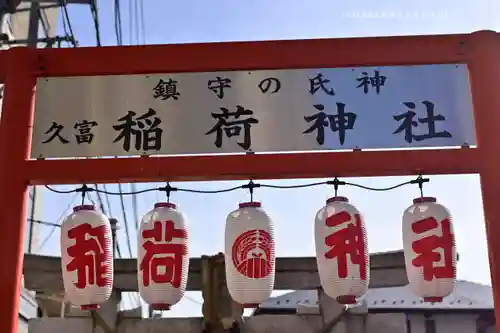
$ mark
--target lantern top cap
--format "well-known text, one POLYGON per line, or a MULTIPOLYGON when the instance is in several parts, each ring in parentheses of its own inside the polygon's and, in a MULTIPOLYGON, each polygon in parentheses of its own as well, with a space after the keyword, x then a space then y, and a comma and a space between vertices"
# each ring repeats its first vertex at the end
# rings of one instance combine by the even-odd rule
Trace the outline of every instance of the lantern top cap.
POLYGON ((239 204, 239 208, 243 208, 252 207, 259 208, 261 207, 261 203, 259 202, 244 202, 239 204))
POLYGON ((73 209, 74 212, 85 210, 95 210, 95 209, 94 205, 78 205, 80 206, 75 206, 73 209))
POLYGON ((176 209, 176 205, 172 203, 164 202, 157 202, 159 203, 155 203, 154 208, 166 207, 167 208, 176 209))
POLYGON ((349 202, 348 198, 347 197, 339 196, 334 196, 336 197, 332 197, 326 200, 327 205, 328 203, 339 202, 349 202))
POLYGON ((414 204, 425 203, 433 203, 437 202, 437 199, 434 197, 418 197, 420 198, 415 198, 413 201, 414 204))

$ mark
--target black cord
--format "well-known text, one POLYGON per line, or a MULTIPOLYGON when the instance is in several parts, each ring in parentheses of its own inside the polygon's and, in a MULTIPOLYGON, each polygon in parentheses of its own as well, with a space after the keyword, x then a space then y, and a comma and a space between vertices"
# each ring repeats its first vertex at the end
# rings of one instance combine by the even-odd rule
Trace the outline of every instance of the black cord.
POLYGON ((333 185, 337 191, 340 185, 351 186, 373 191, 388 191, 412 184, 417 184, 422 192, 423 183, 430 182, 430 178, 424 178, 420 174, 416 179, 397 184, 389 187, 378 188, 365 186, 365 185, 341 181, 336 178, 330 181, 318 182, 304 184, 290 185, 281 185, 261 184, 255 183, 251 180, 248 184, 217 190, 200 190, 176 187, 172 187, 168 182, 165 187, 142 189, 142 190, 127 192, 115 192, 89 187, 82 186, 82 187, 70 190, 57 190, 45 184, 46 188, 54 193, 65 194, 84 191, 89 192, 95 191, 96 192, 108 195, 135 195, 149 192, 158 191, 166 192, 169 199, 170 193, 175 191, 182 192, 204 194, 213 194, 231 192, 240 189, 249 189, 253 196, 253 189, 258 188, 288 189, 312 187, 324 185, 333 185))
POLYGON ((91 192, 95 189, 90 188, 85 184, 83 184, 82 187, 76 189, 75 192, 77 192, 81 193, 81 205, 84 205, 85 203, 86 194, 89 192, 91 192))
POLYGON ((346 182, 345 185, 347 185, 364 189, 372 191, 389 191, 407 185, 412 184, 411 181, 409 181, 407 182, 401 183, 396 185, 384 188, 375 188, 362 185, 353 183, 350 183, 346 182))
POLYGON ((159 189, 155 188, 152 188, 129 192, 122 192, 124 193, 110 191, 91 187, 89 187, 85 185, 79 188, 70 190, 57 190, 47 185, 45 185, 46 188, 52 192, 60 194, 66 194, 78 192, 82 192, 82 191, 85 186, 85 191, 88 192, 95 192, 104 194, 109 195, 133 195, 156 191, 159 189))
POLYGON ((121 192, 116 192, 105 190, 100 189, 96 190, 94 188, 94 191, 105 194, 110 195, 135 195, 150 192, 156 191, 159 189, 155 188, 148 188, 150 189, 146 189, 135 191, 125 192, 119 193, 121 192))
POLYGON ((253 180, 250 180, 248 184, 241 186, 240 188, 244 189, 248 189, 250 194, 250 202, 253 202, 254 196, 254 189, 257 188, 261 187, 261 185, 257 183, 254 183, 253 180))
POLYGON ((177 188, 177 191, 191 193, 210 194, 222 193, 234 191, 243 187, 241 186, 240 186, 231 187, 231 188, 216 190, 198 190, 181 188, 177 188))
POLYGON ((326 184, 326 182, 314 182, 316 183, 311 183, 296 185, 275 185, 265 184, 261 184, 260 187, 265 188, 284 189, 289 189, 302 188, 313 187, 326 184))
POLYGON ((423 197, 423 184, 428 182, 431 181, 427 178, 423 178, 423 177, 424 176, 420 175, 414 180, 410 181, 411 184, 418 184, 420 195, 422 199, 423 197))
POLYGON ((59 190, 52 188, 47 185, 45 185, 46 188, 52 192, 60 194, 64 194, 75 193, 76 191, 75 189, 69 190, 59 190))

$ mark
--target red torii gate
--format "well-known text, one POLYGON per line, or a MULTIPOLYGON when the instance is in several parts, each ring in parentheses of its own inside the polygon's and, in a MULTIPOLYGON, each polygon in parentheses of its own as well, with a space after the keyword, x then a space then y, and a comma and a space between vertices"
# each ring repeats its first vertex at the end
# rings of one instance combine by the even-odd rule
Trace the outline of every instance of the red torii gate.
POLYGON ((500 195, 500 139, 497 139, 500 114, 500 36, 491 31, 481 31, 470 34, 450 35, 251 42, 60 49, 42 49, 15 48, 0 52, 0 77, 6 85, 0 127, 0 215, 5 231, 0 234, 0 249, 3 255, 0 261, 0 333, 17 333, 18 314, 26 222, 27 185, 32 184, 56 184, 220 180, 305 178, 310 177, 383 176, 425 174, 480 174, 496 315, 500 318, 500 195), (31 160, 30 155, 34 110, 34 96, 37 77, 110 75, 241 70, 319 68, 333 67, 443 64, 462 63, 468 64, 473 101, 478 148, 393 151, 368 151, 210 156, 146 157, 109 159, 31 160))

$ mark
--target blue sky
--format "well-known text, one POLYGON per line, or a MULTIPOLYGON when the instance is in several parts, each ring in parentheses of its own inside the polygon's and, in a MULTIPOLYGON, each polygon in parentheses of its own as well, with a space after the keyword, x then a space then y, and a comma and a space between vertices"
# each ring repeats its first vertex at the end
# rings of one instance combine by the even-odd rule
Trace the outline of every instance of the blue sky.
MULTIPOLYGON (((485 29, 499 30, 500 2, 492 0, 443 0, 437 1, 423 0, 413 3, 394 0, 373 1, 365 0, 348 1, 318 0, 254 0, 250 1, 224 0, 213 1, 191 0, 178 1, 144 0, 146 44, 155 44, 220 41, 400 35, 459 33, 485 29)), ((435 176, 424 188, 425 194, 435 196, 453 213, 458 250, 460 254, 459 278, 486 284, 490 283, 483 215, 478 175, 464 176, 435 176)), ((277 256, 314 256, 313 233, 314 215, 333 191, 328 186, 292 190, 256 189, 256 199, 261 201, 276 225, 277 256)), ((401 213, 418 193, 416 186, 408 186, 388 192, 371 192, 355 188, 341 188, 339 193, 347 196, 365 214, 370 252, 377 252, 402 248, 401 213)), ((224 225, 226 216, 240 202, 248 199, 248 194, 243 189, 231 193, 219 194, 197 194, 173 193, 172 198, 189 217, 191 255, 213 254, 223 250, 224 225)), ((89 7, 73 5, 68 8, 75 35, 82 47, 96 45, 89 7)), ((47 193, 44 198, 43 220, 55 222, 72 202, 79 202, 73 195, 47 193)), ((112 16, 112 1, 98 1, 103 45, 116 45, 112 16)), ((169 316, 200 315, 200 295, 189 293, 189 299, 185 299, 170 311, 169 316)), ((384 187, 406 181, 412 177, 348 179, 353 182, 369 186, 384 187)), ((204 182, 177 184, 182 187, 201 189, 215 189, 231 187, 242 182, 204 182)), ((138 196, 139 215, 146 213, 156 200, 164 199, 157 193, 147 193, 138 196)), ((122 19, 124 42, 135 41, 129 37, 129 1, 122 1, 122 19)), ((46 247, 42 248, 42 253, 59 256, 59 234, 57 230, 46 247)), ((127 212, 132 236, 132 249, 135 257, 136 235, 132 220, 134 214, 130 208, 127 212)), ((111 197, 112 211, 121 221, 119 197, 111 197)), ((124 228, 118 233, 122 252, 128 256, 124 228)), ((273 181, 277 184, 299 184, 318 180, 273 181)), ((153 187, 157 184, 139 184, 139 188, 153 187)), ((126 198, 126 207, 131 207, 131 198, 126 198)), ((41 238, 50 230, 44 227, 41 238)), ((108 190, 116 190, 116 185, 110 185, 108 190)), ((125 191, 130 190, 130 185, 125 184, 125 191)))

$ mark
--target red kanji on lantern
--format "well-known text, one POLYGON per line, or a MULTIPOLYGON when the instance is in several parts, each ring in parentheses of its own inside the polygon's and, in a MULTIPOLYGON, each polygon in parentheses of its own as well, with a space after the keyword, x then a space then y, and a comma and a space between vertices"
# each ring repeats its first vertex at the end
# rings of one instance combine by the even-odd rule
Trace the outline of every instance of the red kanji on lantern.
POLYGON ((112 235, 110 223, 106 216, 95 209, 93 205, 81 205, 74 208, 73 213, 66 217, 61 225, 61 266, 66 300, 76 306, 80 306, 82 310, 95 310, 111 296, 113 283, 113 256, 112 235))
POLYGON ((77 271, 77 280, 75 286, 80 289, 84 289, 88 285, 96 285, 100 287, 106 286, 112 283, 110 278, 111 268, 107 263, 107 258, 111 255, 105 251, 107 247, 105 246, 107 229, 104 225, 93 227, 89 223, 81 224, 69 230, 67 234, 69 238, 74 240, 74 244, 67 249, 67 253, 72 259, 66 267, 69 272, 77 271))
POLYGON ((171 283, 175 288, 179 288, 181 284, 183 259, 183 256, 187 254, 187 250, 185 244, 180 244, 168 243, 175 239, 183 239, 187 238, 186 230, 175 228, 174 221, 169 220, 165 221, 155 221, 153 229, 146 229, 142 231, 142 236, 145 241, 142 246, 146 251, 140 264, 140 268, 143 274, 143 282, 145 287, 149 286, 150 282, 159 283, 171 283), (160 268, 164 268, 161 273, 160 268))
POLYGON ((326 205, 317 212, 315 219, 315 237, 316 257, 320 282, 325 294, 334 299, 341 304, 356 304, 357 298, 362 296, 367 292, 370 278, 367 238, 362 215, 358 209, 350 203, 347 197, 336 196, 327 200, 326 205))
POLYGON ((448 218, 443 220, 439 223, 433 216, 428 218, 414 222, 411 226, 413 233, 420 234, 439 228, 441 225, 442 236, 432 235, 413 241, 412 246, 413 250, 417 254, 416 258, 412 260, 412 264, 416 267, 421 267, 423 271, 423 276, 426 281, 431 281, 435 278, 455 278, 455 271, 453 263, 453 254, 454 238, 451 229, 451 224, 448 218), (435 263, 441 262, 441 252, 435 251, 441 249, 443 253, 444 264, 441 266, 435 266, 435 263))
POLYGON ((348 223, 352 219, 351 215, 346 211, 342 211, 338 213, 330 216, 324 221, 328 227, 335 227, 347 223, 345 227, 330 234, 325 237, 325 244, 332 248, 324 254, 325 258, 330 259, 337 258, 338 274, 339 278, 346 278, 348 275, 348 269, 347 256, 349 255, 352 263, 359 266, 360 273, 360 277, 362 280, 366 280, 366 259, 365 244, 360 214, 355 214, 354 217, 355 223, 348 223))
POLYGON ((260 229, 252 229, 242 233, 242 234, 237 237, 232 246, 232 258, 235 268, 244 276, 257 279, 266 277, 272 272, 272 263, 271 252, 273 248, 272 245, 273 240, 270 234, 264 230, 260 229))
POLYGON ((188 233, 186 217, 183 213, 177 210, 175 204, 167 202, 160 202, 155 204, 153 209, 142 217, 138 234, 137 250, 138 256, 137 261, 138 287, 141 298, 155 310, 169 310, 171 306, 178 303, 184 295, 187 283, 189 267, 188 233))
POLYGON ((451 215, 448 209, 437 202, 435 197, 421 197, 413 200, 413 204, 404 211, 402 227, 406 269, 410 287, 415 294, 422 298, 424 302, 441 302, 443 298, 451 294, 454 289, 456 274, 456 248, 451 215))

